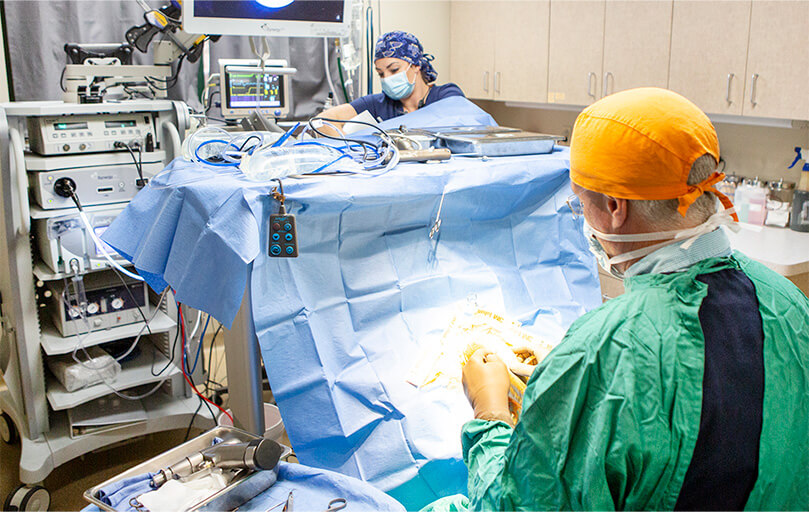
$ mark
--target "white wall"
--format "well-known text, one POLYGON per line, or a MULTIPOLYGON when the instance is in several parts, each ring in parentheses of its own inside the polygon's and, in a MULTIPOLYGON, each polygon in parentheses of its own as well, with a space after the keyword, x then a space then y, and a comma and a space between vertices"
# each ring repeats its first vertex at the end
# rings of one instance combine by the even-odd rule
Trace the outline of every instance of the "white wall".
MULTIPOLYGON (((375 37, 390 31, 401 30, 414 34, 423 45, 425 52, 436 56, 433 65, 438 73, 437 83, 441 84, 449 81, 449 71, 450 39, 449 34, 450 0, 371 0, 376 15, 374 22, 375 37)), ((375 76, 374 92, 381 92, 379 81, 375 76)))

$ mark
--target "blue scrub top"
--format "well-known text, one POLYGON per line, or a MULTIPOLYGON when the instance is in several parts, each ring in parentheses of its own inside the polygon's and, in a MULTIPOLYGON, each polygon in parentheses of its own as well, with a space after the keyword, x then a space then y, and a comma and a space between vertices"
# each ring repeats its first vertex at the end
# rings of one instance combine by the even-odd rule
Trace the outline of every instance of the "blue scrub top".
MULTIPOLYGON (((383 93, 368 95, 358 98, 350 103, 358 114, 364 111, 368 111, 375 119, 384 121, 405 114, 401 101, 391 99, 383 93)), ((460 87, 453 83, 449 83, 442 85, 435 85, 431 87, 425 100, 423 106, 425 106, 450 96, 464 96, 460 87)))

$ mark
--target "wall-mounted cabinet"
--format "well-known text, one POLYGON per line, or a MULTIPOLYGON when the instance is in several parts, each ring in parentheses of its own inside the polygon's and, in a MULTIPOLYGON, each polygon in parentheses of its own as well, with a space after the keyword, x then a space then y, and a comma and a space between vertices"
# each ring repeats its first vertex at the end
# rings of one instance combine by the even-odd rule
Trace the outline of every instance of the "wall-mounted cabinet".
POLYGON ((494 16, 492 6, 487 2, 453 1, 451 5, 450 12, 451 35, 450 40, 450 71, 451 81, 457 83, 463 90, 467 97, 478 99, 493 99, 493 79, 495 36, 492 20, 494 16))
POLYGON ((491 1, 453 0, 451 7, 451 78, 472 98, 559 104, 585 106, 606 95, 625 89, 646 86, 668 87, 689 98, 708 113, 809 120, 809 27, 809 0, 595 0, 491 1))
POLYGON ((652 86, 666 88, 668 83, 672 8, 672 0, 606 0, 605 14, 603 64, 601 79, 601 96, 631 88, 652 86))
POLYGON ((550 0, 541 1, 514 1, 498 2, 496 12, 496 35, 493 86, 494 94, 493 99, 511 101, 544 102, 547 94, 548 41, 550 6, 550 0))
POLYGON ((604 0, 596 1, 568 1, 552 0, 550 7, 550 33, 547 102, 552 103, 586 105, 596 101, 600 96, 600 78, 602 70, 605 4, 604 0))
POLYGON ((720 114, 741 115, 744 101, 744 88, 751 5, 750 0, 728 0, 710 1, 674 0, 670 60, 669 88, 687 97, 705 111, 720 114))
POLYGON ((492 99, 513 101, 544 102, 547 92, 548 36, 550 1, 546 0, 506 1, 488 2, 452 1, 450 14, 451 34, 450 41, 451 69, 451 80, 459 84, 468 97, 478 99, 492 99))
POLYGON ((770 1, 754 0, 752 4, 747 61, 745 96, 743 114, 762 117, 809 119, 809 2, 802 0, 770 1))

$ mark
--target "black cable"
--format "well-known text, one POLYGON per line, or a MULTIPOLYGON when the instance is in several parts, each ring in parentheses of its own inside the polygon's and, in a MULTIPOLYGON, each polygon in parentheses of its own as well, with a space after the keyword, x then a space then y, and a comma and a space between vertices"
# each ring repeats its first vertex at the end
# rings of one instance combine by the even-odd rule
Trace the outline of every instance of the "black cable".
POLYGON ((142 170, 142 167, 129 144, 125 143, 121 141, 117 141, 113 146, 121 147, 127 149, 132 158, 140 179, 143 180, 144 178, 142 170))
MULTIPOLYGON (((213 421, 216 423, 216 416, 207 401, 203 400, 202 396, 198 396, 199 400, 204 403, 213 421)), ((188 379, 195 388, 196 384, 194 383, 192 375, 189 373, 185 373, 188 379)), ((198 409, 192 416, 191 423, 188 425, 193 425, 193 422, 197 414, 199 409, 198 409)), ((181 363, 184 364, 186 363, 181 363)), ((190 427, 189 430, 190 432, 190 427)))
POLYGON ((261 137, 257 135, 253 134, 255 135, 251 135, 246 139, 238 150, 239 151, 243 151, 244 148, 248 142, 252 139, 256 139, 261 140, 261 137))
POLYGON ((143 91, 132 89, 124 84, 123 88, 125 92, 129 94, 130 98, 135 95, 138 94, 142 97, 146 99, 154 99, 154 93, 150 96, 146 94, 143 91))
POLYGON ((186 431, 183 442, 187 441, 189 438, 190 432, 193 425, 195 419, 204 402, 205 401, 200 398, 199 397, 199 402, 200 402, 197 408, 192 416, 186 431))
POLYGON ((178 61, 177 69, 173 75, 167 79, 163 79, 155 77, 146 77, 146 80, 149 85, 157 90, 166 91, 170 90, 171 88, 175 86, 178 80, 180 73, 185 57, 183 54, 178 61), (167 86, 164 87, 160 87, 154 82, 161 82, 167 86))
POLYGON ((361 145, 363 149, 367 149, 366 146, 370 146, 374 148, 375 152, 379 154, 379 146, 375 144, 366 141, 344 137, 331 136, 320 131, 314 127, 313 121, 318 120, 322 120, 330 122, 345 122, 345 120, 337 120, 315 117, 317 118, 310 119, 308 123, 310 129, 322 137, 343 142, 350 142, 361 145))
POLYGON ((171 365, 173 361, 176 348, 179 338, 180 330, 179 325, 175 332, 175 337, 172 343, 170 356, 168 361, 166 364, 159 372, 155 373, 154 370, 155 355, 153 352, 152 364, 150 370, 151 374, 156 377, 160 375, 166 371, 171 365))
POLYGON ((60 76, 59 84, 61 89, 63 92, 67 92, 66 88, 63 82, 66 71, 66 66, 64 66, 60 76))
POLYGON ((222 328, 222 324, 221 323, 215 332, 214 332, 209 350, 208 361, 208 367, 206 372, 207 378, 205 388, 207 394, 210 388, 209 383, 213 382, 212 377, 211 370, 212 362, 213 356, 212 358, 213 347, 215 343, 217 337, 222 328))
POLYGON ((221 100, 221 92, 220 90, 216 90, 212 92, 208 98, 208 104, 204 112, 207 116, 207 114, 214 105, 213 100, 214 95, 219 95, 220 97, 220 102, 221 100))
POLYGON ((375 124, 357 120, 342 120, 330 118, 321 117, 317 117, 314 119, 319 119, 325 121, 333 123, 351 123, 364 125, 373 128, 383 134, 389 136, 387 132, 375 124))

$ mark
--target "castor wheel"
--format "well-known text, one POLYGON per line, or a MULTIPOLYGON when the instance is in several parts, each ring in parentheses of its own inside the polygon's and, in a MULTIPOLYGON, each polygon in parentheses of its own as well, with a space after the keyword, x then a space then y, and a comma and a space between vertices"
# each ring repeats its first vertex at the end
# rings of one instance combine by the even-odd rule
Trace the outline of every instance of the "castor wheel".
POLYGON ((4 503, 3 510, 8 511, 33 511, 44 512, 48 510, 50 505, 50 495, 46 488, 39 485, 23 485, 19 486, 9 494, 4 503))
POLYGON ((0 439, 7 444, 16 444, 19 440, 19 434, 13 421, 7 413, 0 413, 0 439))

